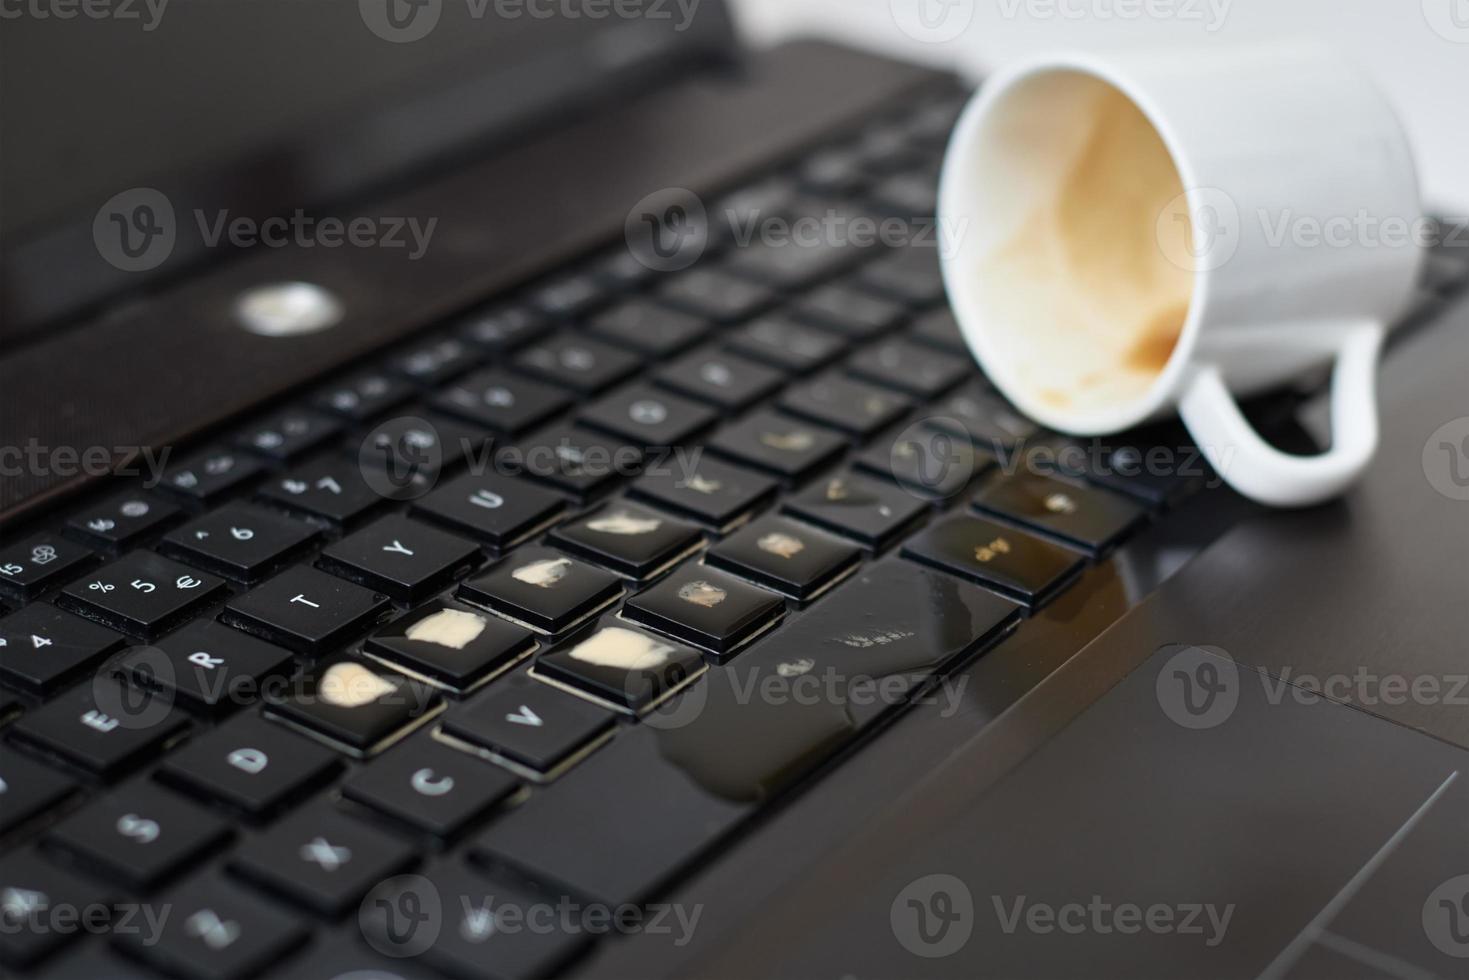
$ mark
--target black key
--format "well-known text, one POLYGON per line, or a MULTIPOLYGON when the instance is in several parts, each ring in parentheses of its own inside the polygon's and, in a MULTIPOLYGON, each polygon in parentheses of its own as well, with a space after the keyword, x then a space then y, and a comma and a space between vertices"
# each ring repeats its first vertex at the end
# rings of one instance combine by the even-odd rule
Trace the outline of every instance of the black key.
POLYGON ((936 214, 938 189, 936 180, 924 173, 905 173, 894 175, 880 182, 871 192, 877 208, 885 213, 910 219, 932 218, 936 214))
POLYGON ((157 937, 142 929, 124 935, 119 941, 134 955, 167 972, 194 980, 236 980, 256 976, 305 942, 309 933, 297 916, 278 910, 219 876, 191 881, 165 894, 159 901, 171 912, 157 937))
POLYGON ((415 513, 443 524, 455 531, 475 537, 501 549, 507 549, 549 525, 564 508, 564 500, 553 493, 525 481, 493 473, 468 473, 435 490, 414 504, 415 513))
POLYGON ((925 307, 937 304, 944 299, 945 289, 940 270, 938 248, 932 245, 915 244, 896 249, 891 253, 865 266, 857 276, 862 287, 905 303, 911 307, 925 307))
POLYGON ((785 503, 784 509, 803 520, 857 541, 873 550, 881 550, 919 521, 928 508, 924 501, 903 489, 888 482, 868 479, 856 474, 848 473, 819 482, 785 503))
POLYGON ((845 283, 832 283, 803 298, 792 308, 792 312, 803 320, 841 333, 855 340, 868 340, 896 328, 909 312, 904 306, 859 290, 845 283))
POLYGON ((615 602, 622 594, 621 581, 614 574, 578 562, 548 548, 523 548, 484 574, 461 584, 457 595, 465 601, 488 608, 543 633, 556 634, 563 633, 615 602))
POLYGON ((225 586, 222 580, 149 552, 135 552, 67 585, 58 601, 125 632, 146 637, 159 634, 186 618, 200 606, 212 601, 225 586))
POLYGON ((635 476, 640 472, 645 453, 643 449, 610 436, 563 424, 526 436, 501 452, 497 459, 497 468, 502 472, 530 477, 579 498, 589 498, 604 492, 624 478, 635 476))
POLYGON ((115 496, 102 503, 73 515, 68 522, 68 527, 105 547, 121 549, 134 545, 140 538, 165 526, 181 513, 179 508, 172 503, 138 492, 115 496))
POLYGON ((267 716, 284 721, 345 751, 358 756, 372 755, 397 741, 430 717, 441 706, 435 691, 426 685, 389 670, 342 656, 314 665, 295 681, 292 693, 267 697, 267 716))
POLYGON ((383 658, 458 691, 468 691, 489 677, 511 666, 535 648, 533 637, 527 630, 496 617, 435 601, 381 628, 369 637, 364 647, 367 654, 383 658))
POLYGON ((53 808, 76 788, 74 782, 58 773, 8 749, 0 748, 0 835, 7 834, 30 819, 53 808))
POLYGON ((628 599, 624 608, 625 618, 726 657, 774 625, 785 612, 785 601, 778 596, 714 569, 698 565, 684 565, 655 586, 628 599))
POLYGON ((322 566, 402 601, 412 601, 430 594, 471 569, 480 562, 480 551, 475 544, 399 515, 390 515, 326 548, 321 555, 322 566))
POLYGON ((517 376, 499 368, 473 373, 434 398, 434 407, 446 413, 462 417, 484 427, 512 435, 546 422, 571 404, 571 398, 560 389, 517 376))
POLYGON ((263 464, 257 460, 228 449, 214 447, 166 470, 159 485, 177 497, 195 505, 211 504, 259 476, 263 470, 263 464))
POLYGON ((73 692, 23 717, 12 727, 12 735, 34 744, 91 773, 110 778, 160 752, 186 727, 185 718, 164 699, 127 691, 111 680, 99 678, 81 692, 73 692))
POLYGON ((355 906, 376 883, 407 868, 414 860, 414 850, 404 842, 323 806, 316 806, 286 819, 266 833, 243 844, 230 866, 234 871, 309 908, 328 915, 338 915, 355 906))
MULTIPOLYGON (((511 877, 490 881, 447 862, 429 871, 426 879, 444 910, 444 919, 431 944, 417 957, 450 975, 471 980, 548 976, 591 941, 592 931, 583 926, 579 900, 574 895, 542 893, 511 877), (528 910, 554 912, 528 928, 528 910)), ((421 886, 404 880, 392 883, 371 895, 372 909, 364 912, 361 925, 372 946, 390 952, 403 940, 402 926, 393 919, 391 909, 419 907, 421 886)), ((416 952, 423 939, 409 938, 401 949, 416 952)))
POLYGON ((295 460, 339 435, 343 429, 342 423, 336 419, 311 411, 292 410, 278 413, 251 427, 239 436, 236 442, 240 447, 278 461, 285 462, 295 460))
POLYGON ((969 350, 950 308, 943 307, 917 317, 907 335, 913 340, 961 356, 969 354, 969 350))
POLYGON ((583 408, 579 415, 580 422, 584 425, 605 430, 634 444, 652 447, 672 447, 684 444, 718 420, 718 414, 708 407, 678 396, 659 391, 643 383, 636 383, 619 390, 583 408))
POLYGON ((255 581, 284 563, 311 543, 319 534, 318 529, 253 505, 233 502, 168 533, 159 549, 219 574, 244 582, 255 581))
POLYGON ((627 290, 637 287, 656 275, 658 271, 645 264, 630 248, 622 247, 614 249, 594 263, 593 274, 602 282, 614 290, 627 290))
MULTIPOLYGON (((365 479, 361 468, 352 460, 332 456, 320 459, 293 469, 283 476, 272 478, 263 484, 259 491, 261 497, 282 508, 338 524, 350 523, 362 517, 387 499, 365 479)), ((383 490, 383 481, 377 481, 383 490)))
POLYGON ((630 489, 631 494, 687 519, 691 519, 720 531, 728 530, 771 501, 778 487, 776 481, 768 477, 701 455, 688 471, 675 463, 644 475, 630 489))
POLYGON ((201 808, 159 788, 139 782, 93 802, 52 829, 50 840, 71 852, 88 867, 133 888, 148 889, 173 876, 222 845, 231 836, 228 824, 201 808))
POLYGON ((555 384, 583 394, 593 394, 609 387, 628 377, 640 366, 640 359, 636 355, 591 338, 564 333, 550 339, 533 345, 520 352, 515 361, 515 368, 555 384))
POLYGON ((863 136, 856 149, 866 169, 876 173, 891 173, 913 165, 923 159, 923 153, 911 142, 907 133, 901 125, 896 124, 872 128, 863 136))
POLYGON ((224 615, 229 622, 298 653, 316 654, 344 644, 376 623, 390 609, 387 598, 312 568, 296 566, 228 603, 224 615))
POLYGON ((638 505, 618 501, 551 531, 551 538, 558 546, 634 579, 650 578, 692 553, 702 544, 702 536, 697 528, 638 505))
POLYGON ((549 774, 591 748, 611 730, 615 717, 605 709, 541 683, 497 685, 475 699, 446 713, 441 729, 447 735, 539 774, 549 774))
POLYGON ((844 431, 864 439, 900 420, 913 405, 906 397, 837 375, 828 375, 793 387, 784 392, 779 404, 783 411, 844 431))
POLYGON ((798 483, 835 461, 846 447, 846 440, 839 434, 818 426, 796 421, 762 410, 720 430, 709 443, 710 450, 744 464, 773 473, 792 483, 798 483))
POLYGON ((94 667, 124 643, 123 636, 51 606, 36 603, 0 619, 0 676, 13 685, 40 691, 51 690, 94 667))
POLYGON ((663 358, 684 350, 706 337, 712 331, 712 325, 700 317, 666 307, 647 298, 635 297, 614 306, 588 321, 588 328, 601 338, 628 348, 648 357, 663 358))
POLYGON ((318 408, 357 422, 366 422, 408 400, 414 393, 413 387, 405 381, 380 373, 365 373, 353 377, 327 388, 318 395, 314 402, 318 408))
POLYGON ((417 738, 366 766, 343 786, 343 796, 437 837, 450 838, 481 817, 518 787, 517 780, 504 770, 426 738, 417 738))
POLYGON ((1085 563, 1083 556, 1062 547, 988 520, 956 515, 944 519, 908 541, 903 548, 904 556, 994 588, 1036 607, 1045 602, 1079 572, 1085 563))
POLYGON ((1061 473, 1125 494, 1151 507, 1175 505, 1210 479, 1218 479, 1183 427, 1174 424, 1121 437, 1058 440, 1053 446, 1055 455, 1054 468, 1061 473))
POLYGON ((987 450, 976 448, 968 438, 938 429, 912 426, 895 436, 878 440, 855 460, 859 468, 894 482, 913 495, 940 504, 965 491, 976 479, 989 471, 997 462, 987 450))
POLYGON ((464 339, 496 353, 505 352, 528 342, 540 332, 546 321, 542 314, 526 306, 501 306, 474 313, 465 318, 459 326, 459 335, 464 339))
POLYGON ((601 305, 607 299, 607 291, 592 270, 565 274, 536 288, 526 298, 535 309, 548 316, 559 318, 569 318, 581 315, 601 305))
POLYGON ((115 912, 107 890, 45 863, 33 851, 18 851, 0 857, 0 964, 18 968, 32 964, 64 945, 76 941, 72 932, 56 928, 54 919, 62 915, 79 924, 83 921, 104 926, 115 912))
POLYGON ((738 412, 773 393, 784 382, 784 375, 779 371, 735 355, 712 349, 705 349, 690 354, 665 367, 655 379, 658 384, 686 395, 712 404, 728 412, 738 412))
POLYGON ((1087 487, 1083 484, 1033 473, 1018 472, 1012 475, 998 477, 984 485, 972 503, 977 509, 1044 534, 1049 534, 1094 552, 1107 550, 1140 525, 1145 517, 1145 511, 1130 500, 1105 490, 1087 487))
POLYGON ((828 534, 782 517, 770 515, 756 521, 709 550, 708 562, 799 600, 814 598, 856 567, 862 553, 858 547, 828 534))
POLYGON ((42 975, 48 980, 74 980, 78 978, 105 978, 109 980, 156 980, 157 975, 147 966, 128 959, 108 946, 97 942, 84 944, 74 951, 70 950, 51 965, 49 971, 42 975))
POLYGON ((413 487, 423 479, 432 480, 442 473, 455 469, 470 458, 479 458, 489 440, 485 432, 411 406, 398 415, 379 424, 354 448, 358 465, 372 475, 368 483, 380 492, 396 497, 413 495, 413 487))
POLYGON ((255 818, 269 815, 289 804, 328 785, 342 764, 334 753, 254 716, 247 716, 211 732, 171 755, 159 773, 162 779, 207 799, 218 800, 255 818))
POLYGON ((928 400, 936 397, 971 375, 975 369, 972 360, 940 352, 902 340, 890 340, 866 348, 855 355, 848 364, 850 373, 881 385, 928 400))
MULTIPOLYGON (((474 846, 476 855, 486 861, 525 869, 541 880, 558 881, 595 900, 613 905, 644 900, 720 835, 733 828, 749 809, 748 799, 724 797, 720 783, 712 790, 701 785, 705 772, 692 779, 663 755, 663 733, 646 726, 635 726, 585 762, 490 825, 474 846)), ((732 725, 706 742, 718 753, 743 754, 746 740, 760 731, 732 725)), ((696 760, 706 759, 711 750, 695 748, 688 754, 696 760)), ((724 768, 712 762, 708 771, 716 781, 724 768)))
POLYGON ((660 637, 621 625, 603 625, 574 645, 541 655, 536 661, 534 672, 537 676, 556 681, 621 710, 640 714, 708 669, 697 651, 660 637))
POLYGON ((83 567, 94 559, 92 552, 74 543, 50 534, 40 534, 0 550, 0 590, 23 599, 34 597, 83 567))
POLYGON ((421 385, 431 386, 440 384, 467 371, 479 361, 481 356, 479 351, 462 340, 454 338, 440 338, 417 344, 389 359, 389 368, 395 373, 421 385))
POLYGON ((163 690, 195 710, 218 713, 256 702, 265 680, 287 673, 295 662, 289 652, 211 620, 200 620, 150 645, 131 652, 118 665, 118 670, 132 682, 148 689, 163 690))
POLYGON ((1034 438, 1039 430, 1035 424, 1021 415, 1001 397, 991 391, 982 382, 966 386, 941 402, 927 421, 929 425, 970 440, 979 445, 1007 449, 1018 446, 1034 438))
POLYGON ((808 326, 785 315, 774 315, 757 320, 729 336, 727 346, 736 353, 799 374, 809 373, 830 363, 845 351, 848 343, 840 335, 808 326))
POLYGON ((731 323, 747 319, 766 309, 776 301, 776 294, 766 286, 711 268, 695 268, 673 277, 663 284, 656 294, 663 301, 721 323, 731 323))
POLYGON ((847 150, 828 150, 816 153, 799 168, 798 177, 804 187, 820 192, 843 196, 850 196, 862 190, 868 181, 861 167, 862 161, 857 155, 847 150))
POLYGON ((797 184, 787 177, 773 177, 733 192, 716 202, 710 213, 716 216, 710 235, 726 239, 745 229, 756 226, 758 222, 785 215, 797 196, 797 184))
MULTIPOLYGON (((272 974, 271 980, 423 980, 441 980, 441 975, 418 963, 411 956, 402 958, 378 953, 366 944, 356 928, 326 934, 316 938, 307 950, 284 964, 272 974)), ((400 944, 382 946, 390 951, 400 948, 412 952, 419 948, 413 944, 419 933, 416 926, 404 934, 401 930, 394 933, 400 944)), ((383 913, 383 907, 376 904, 376 892, 369 895, 369 906, 364 916, 383 913)), ((382 883, 385 895, 395 894, 386 891, 387 887, 398 883, 391 880, 382 883)))
MULTIPOLYGON (((757 238, 745 246, 735 250, 727 264, 730 270, 787 291, 799 290, 850 268, 864 257, 865 250, 852 241, 838 237, 828 240, 828 234, 821 230, 793 229, 793 235, 787 238, 757 238)), ((820 220, 821 215, 805 215, 806 219, 820 220)))

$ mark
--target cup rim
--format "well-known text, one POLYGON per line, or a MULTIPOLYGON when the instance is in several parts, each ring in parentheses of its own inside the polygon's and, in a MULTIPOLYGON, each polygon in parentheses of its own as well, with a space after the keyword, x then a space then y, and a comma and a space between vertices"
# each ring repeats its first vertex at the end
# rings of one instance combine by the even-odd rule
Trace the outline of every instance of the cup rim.
MULTIPOLYGON (((976 314, 965 314, 977 306, 974 277, 965 275, 962 268, 971 258, 968 235, 958 235, 956 248, 941 251, 940 265, 947 293, 962 336, 989 378, 1015 407, 1046 427, 1077 436, 1109 435, 1134 427, 1159 414, 1181 386, 1196 349, 1209 296, 1208 268, 1194 268, 1188 314, 1168 361, 1144 394, 1128 403, 1080 413, 1059 408, 1032 396, 1009 376, 1009 368, 996 355, 976 314)), ((973 216, 974 181, 961 179, 977 149, 977 134, 999 105, 1023 83, 1044 75, 1060 73, 1088 75, 1119 92, 1139 110, 1160 137, 1183 186, 1190 215, 1198 214, 1206 188, 1202 188, 1164 113, 1146 91, 1129 78, 1124 67, 1078 51, 1029 58, 991 76, 961 114, 947 148, 941 170, 938 211, 941 221, 954 221, 956 215, 973 216)))

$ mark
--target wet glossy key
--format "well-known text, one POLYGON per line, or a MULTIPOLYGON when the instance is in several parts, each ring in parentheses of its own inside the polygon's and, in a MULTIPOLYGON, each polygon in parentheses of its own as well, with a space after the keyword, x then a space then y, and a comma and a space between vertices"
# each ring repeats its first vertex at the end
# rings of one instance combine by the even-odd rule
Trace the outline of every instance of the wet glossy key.
POLYGON ((342 656, 315 665, 293 683, 291 692, 267 698, 266 713, 353 755, 367 755, 381 750, 425 720, 440 704, 432 688, 394 672, 342 656))
POLYGON ((705 348, 686 355, 663 368, 655 378, 657 383, 692 398, 710 403, 728 412, 738 411, 751 405, 775 391, 784 381, 784 374, 776 369, 715 348, 705 348))
POLYGON ((1061 546, 1007 526, 979 518, 955 515, 942 519, 904 544, 903 554, 907 557, 995 588, 1034 606, 1042 604, 1081 570, 1085 563, 1084 557, 1061 546))
POLYGON ((778 487, 775 479, 701 454, 696 462, 671 458, 656 472, 647 473, 630 487, 630 494, 664 509, 718 530, 727 530, 771 501, 778 487))
POLYGON ((1097 552, 1110 548, 1142 523, 1146 513, 1140 506, 1117 494, 1080 483, 1032 473, 1023 472, 992 479, 983 486, 972 503, 978 509, 1097 552))
POLYGON ((436 681, 458 691, 468 690, 491 675, 506 668, 531 651, 535 646, 531 631, 489 614, 439 601, 433 601, 380 628, 368 638, 364 646, 366 652, 436 681))
POLYGON ((738 422, 721 429, 708 443, 711 451, 740 463, 775 474, 790 482, 799 482, 834 461, 846 447, 846 439, 840 434, 824 427, 778 415, 767 410, 755 412, 738 422))
POLYGON ((686 563, 656 585, 628 599, 624 609, 625 618, 726 657, 773 626, 785 612, 785 600, 781 597, 713 568, 686 563))
POLYGON ((462 584, 457 594, 464 601, 488 608, 541 632, 554 634, 564 632, 617 600, 623 592, 622 580, 612 573, 591 566, 548 548, 524 547, 486 572, 462 584))
POLYGON ((554 680, 627 711, 641 712, 704 671, 704 661, 697 652, 684 645, 605 619, 598 629, 577 642, 540 656, 534 669, 538 676, 554 680))
POLYGON ((433 399, 434 406, 443 412, 464 418, 483 427, 507 434, 516 434, 548 421, 571 404, 571 398, 560 389, 502 369, 498 368, 475 373, 446 388, 433 399))
POLYGON ((696 549, 703 539, 696 527, 636 504, 623 501, 613 501, 599 510, 556 528, 550 536, 555 543, 596 563, 635 579, 651 577, 696 549))
POLYGON ((494 686, 465 704, 451 707, 441 724, 445 734, 543 775, 550 773, 607 734, 615 723, 612 712, 577 696, 556 689, 545 683, 522 681, 494 686))
POLYGON ((816 483, 784 504, 784 509, 804 521, 857 541, 872 549, 881 550, 919 521, 929 508, 925 500, 892 483, 847 472, 816 483))
POLYGON ((710 550, 707 562, 794 598, 808 600, 815 597, 856 566, 862 552, 857 546, 819 530, 786 518, 770 515, 753 522, 710 550))

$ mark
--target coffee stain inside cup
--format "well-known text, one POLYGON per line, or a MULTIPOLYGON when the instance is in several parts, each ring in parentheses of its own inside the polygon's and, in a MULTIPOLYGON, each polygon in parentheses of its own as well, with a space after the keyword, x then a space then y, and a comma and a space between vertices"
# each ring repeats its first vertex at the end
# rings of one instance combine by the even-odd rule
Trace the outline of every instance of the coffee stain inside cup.
POLYGON ((1054 125, 1087 124, 1086 135, 1069 146, 1061 159, 1054 145, 1015 140, 1019 166, 1042 174, 1031 193, 1036 202, 1015 226, 1015 232, 981 259, 979 271, 986 297, 986 322, 1000 322, 998 352, 1035 399, 1059 411, 1081 413, 1145 395, 1172 358, 1188 316, 1194 284, 1193 272, 1170 258, 1160 239, 1162 234, 1192 236, 1181 177, 1161 136, 1142 112, 1122 93, 1091 78, 1065 98, 1087 100, 1082 112, 1073 103, 1054 125))

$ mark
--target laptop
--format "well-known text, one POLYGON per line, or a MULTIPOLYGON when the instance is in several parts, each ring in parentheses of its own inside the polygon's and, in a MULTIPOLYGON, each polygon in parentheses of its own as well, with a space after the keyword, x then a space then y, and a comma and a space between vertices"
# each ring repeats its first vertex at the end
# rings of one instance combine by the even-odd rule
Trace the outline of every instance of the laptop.
MULTIPOLYGON (((1305 512, 1265 512, 1228 490, 1174 425, 1089 441, 1042 430, 1014 412, 973 365, 944 301, 933 196, 948 129, 970 92, 952 75, 817 41, 745 50, 722 3, 221 2, 31 6, 5 24, 0 452, 0 963, 8 976, 57 978, 1008 977, 1452 977, 1469 975, 1469 692, 1462 660, 1469 437, 1463 400, 1469 260, 1448 244, 1431 254, 1415 304, 1395 330, 1381 378, 1383 449, 1368 478, 1341 501, 1305 512)), ((1251 419, 1284 448, 1321 444, 1324 376, 1252 401, 1251 419)))

